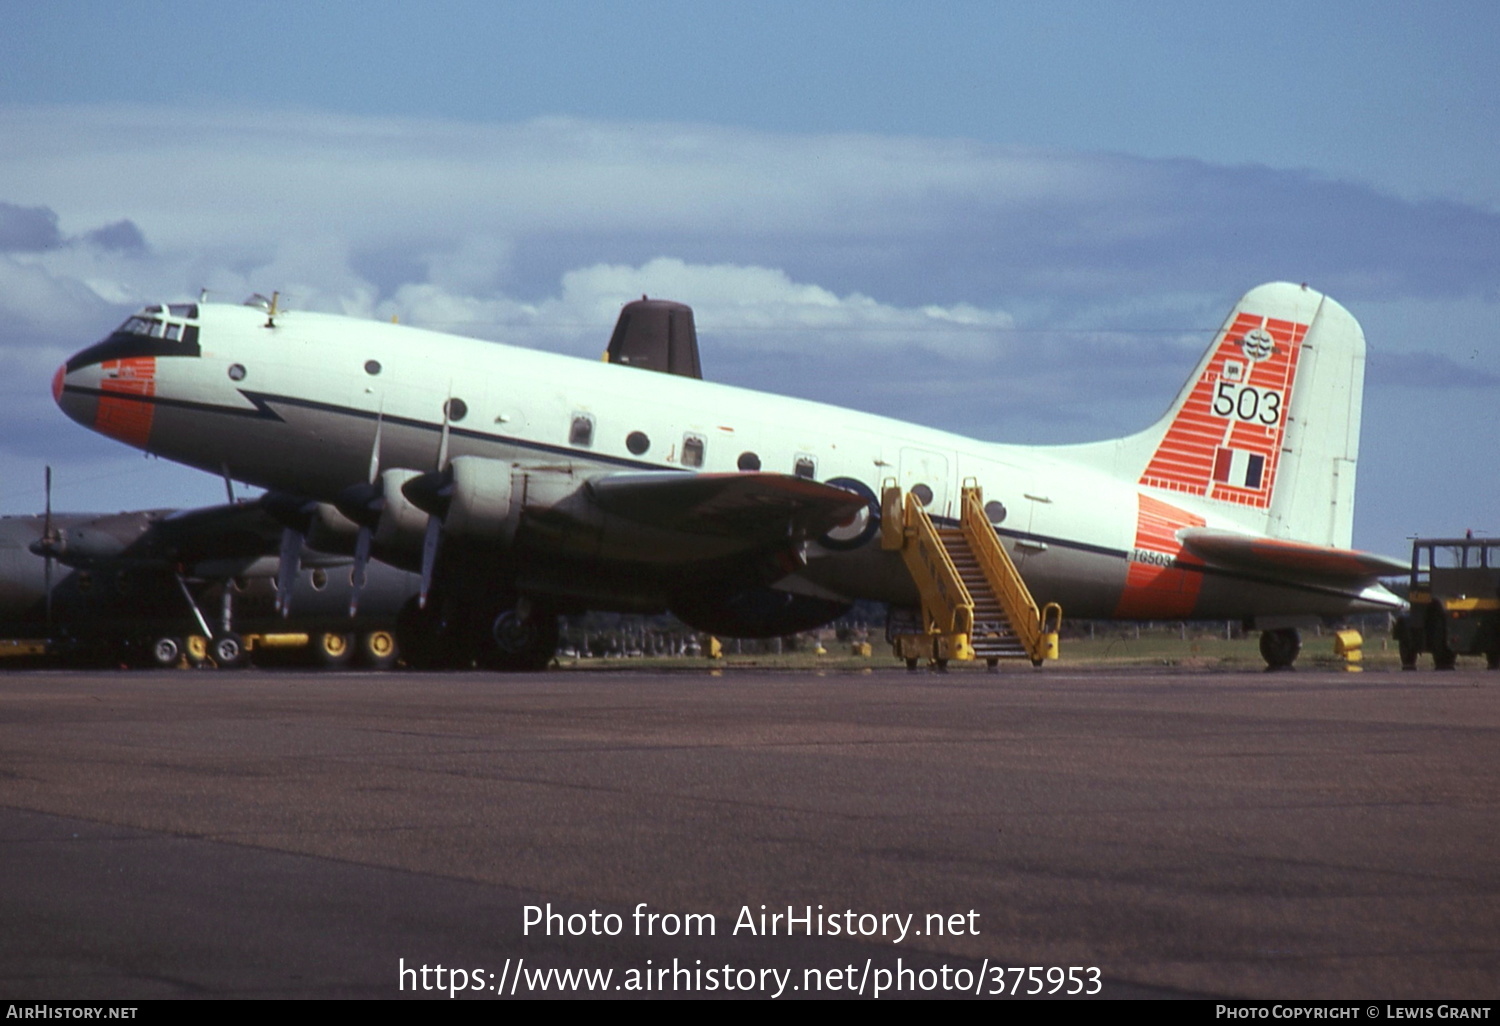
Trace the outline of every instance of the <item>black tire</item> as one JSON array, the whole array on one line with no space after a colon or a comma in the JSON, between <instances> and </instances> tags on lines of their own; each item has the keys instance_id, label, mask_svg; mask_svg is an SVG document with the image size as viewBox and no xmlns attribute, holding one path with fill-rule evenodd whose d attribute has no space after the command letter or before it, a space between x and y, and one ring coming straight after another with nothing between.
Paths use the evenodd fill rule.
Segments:
<instances>
[{"instance_id":1,"label":"black tire","mask_svg":"<svg viewBox=\"0 0 1500 1026\"><path fill-rule=\"evenodd\" d=\"M424 608L419 606L417 598L413 597L406 602L397 618L395 634L397 646L406 664L414 669L423 670L436 669L443 666L445 650L441 617L432 601Z\"/></svg>"},{"instance_id":2,"label":"black tire","mask_svg":"<svg viewBox=\"0 0 1500 1026\"><path fill-rule=\"evenodd\" d=\"M1393 632L1397 641L1401 667L1403 671L1415 671L1420 647L1411 635L1411 629L1405 620L1398 620Z\"/></svg>"},{"instance_id":3,"label":"black tire","mask_svg":"<svg viewBox=\"0 0 1500 1026\"><path fill-rule=\"evenodd\" d=\"M1282 628L1273 630L1262 630L1259 642L1260 653L1267 664L1267 670L1281 670L1290 669L1300 653L1300 633L1294 628Z\"/></svg>"},{"instance_id":4,"label":"black tire","mask_svg":"<svg viewBox=\"0 0 1500 1026\"><path fill-rule=\"evenodd\" d=\"M1432 654L1435 669L1441 671L1452 671L1456 669L1457 654L1448 646L1446 624L1440 609L1435 606L1429 612L1427 627L1428 647Z\"/></svg>"},{"instance_id":5,"label":"black tire","mask_svg":"<svg viewBox=\"0 0 1500 1026\"><path fill-rule=\"evenodd\" d=\"M484 668L512 672L534 672L546 669L555 656L560 636L558 616L542 608L533 609L524 619L514 608L500 611L491 622L480 660Z\"/></svg>"}]
</instances>

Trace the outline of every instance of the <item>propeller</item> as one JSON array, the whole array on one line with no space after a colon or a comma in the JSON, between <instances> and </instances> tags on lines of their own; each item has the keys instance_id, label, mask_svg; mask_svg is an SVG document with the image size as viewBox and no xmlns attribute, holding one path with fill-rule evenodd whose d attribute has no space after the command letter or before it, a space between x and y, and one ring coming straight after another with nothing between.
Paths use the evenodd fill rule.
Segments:
<instances>
[{"instance_id":1,"label":"propeller","mask_svg":"<svg viewBox=\"0 0 1500 1026\"><path fill-rule=\"evenodd\" d=\"M360 595L367 581L367 567L371 552L374 533L385 505L384 489L380 476L381 443L383 427L383 400L378 412L366 483L350 486L334 502L339 511L359 525L351 574L351 589L348 615L353 618L357 612Z\"/></svg>"},{"instance_id":2,"label":"propeller","mask_svg":"<svg viewBox=\"0 0 1500 1026\"><path fill-rule=\"evenodd\" d=\"M454 490L453 472L449 464L450 413L452 405L452 384L450 380L448 400L444 404L436 471L420 476L402 486L403 493L409 501L428 514L428 520L424 530L421 569L421 582L418 600L418 609L425 609L431 588L443 526Z\"/></svg>"},{"instance_id":3,"label":"propeller","mask_svg":"<svg viewBox=\"0 0 1500 1026\"><path fill-rule=\"evenodd\" d=\"M259 501L271 516L283 524L275 586L275 610L284 618L289 617L292 592L296 576L300 572L302 555L317 507L315 501L283 493L269 492Z\"/></svg>"},{"instance_id":4,"label":"propeller","mask_svg":"<svg viewBox=\"0 0 1500 1026\"><path fill-rule=\"evenodd\" d=\"M424 531L421 570L421 585L418 598L419 608L425 608L430 591L445 518L449 509L454 492L454 473L451 466L416 477L402 485L402 492L411 503L429 515Z\"/></svg>"},{"instance_id":5,"label":"propeller","mask_svg":"<svg viewBox=\"0 0 1500 1026\"><path fill-rule=\"evenodd\" d=\"M54 531L52 521L52 504L51 500L52 482L52 468L47 464L44 474L44 526L40 543L45 555L44 574L45 606L46 625L50 633L53 613L53 570L55 557L61 538Z\"/></svg>"}]
</instances>

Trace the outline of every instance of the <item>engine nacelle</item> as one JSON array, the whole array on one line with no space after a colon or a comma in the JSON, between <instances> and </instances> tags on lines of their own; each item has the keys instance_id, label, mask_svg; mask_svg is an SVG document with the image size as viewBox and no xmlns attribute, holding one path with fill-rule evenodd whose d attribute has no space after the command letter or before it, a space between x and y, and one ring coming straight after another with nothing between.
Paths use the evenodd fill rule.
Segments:
<instances>
[{"instance_id":1,"label":"engine nacelle","mask_svg":"<svg viewBox=\"0 0 1500 1026\"><path fill-rule=\"evenodd\" d=\"M482 544L506 546L513 541L523 513L550 509L578 490L580 483L570 468L544 468L516 465L482 457L457 457L451 462L452 494L443 520L445 536Z\"/></svg>"},{"instance_id":2,"label":"engine nacelle","mask_svg":"<svg viewBox=\"0 0 1500 1026\"><path fill-rule=\"evenodd\" d=\"M671 605L671 612L690 627L719 636L745 638L771 638L820 627L847 613L852 607L851 603L794 594L767 587L755 587L728 593L693 593L677 597Z\"/></svg>"},{"instance_id":3,"label":"engine nacelle","mask_svg":"<svg viewBox=\"0 0 1500 1026\"><path fill-rule=\"evenodd\" d=\"M383 503L375 530L374 540L377 552L384 556L391 554L420 554L429 515L411 502L402 491L402 485L421 474L417 471L404 468L393 468L383 472L380 477Z\"/></svg>"}]
</instances>

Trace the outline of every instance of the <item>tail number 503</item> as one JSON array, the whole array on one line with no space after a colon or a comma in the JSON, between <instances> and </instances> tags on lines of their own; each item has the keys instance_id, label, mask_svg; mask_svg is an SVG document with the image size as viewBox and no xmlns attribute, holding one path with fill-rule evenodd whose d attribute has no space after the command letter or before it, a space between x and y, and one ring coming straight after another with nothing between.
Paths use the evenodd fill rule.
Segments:
<instances>
[{"instance_id":1,"label":"tail number 503","mask_svg":"<svg viewBox=\"0 0 1500 1026\"><path fill-rule=\"evenodd\" d=\"M1283 396L1281 392L1221 380L1217 386L1212 405L1213 414L1223 417L1232 417L1241 421L1273 426L1279 422L1282 414Z\"/></svg>"}]
</instances>

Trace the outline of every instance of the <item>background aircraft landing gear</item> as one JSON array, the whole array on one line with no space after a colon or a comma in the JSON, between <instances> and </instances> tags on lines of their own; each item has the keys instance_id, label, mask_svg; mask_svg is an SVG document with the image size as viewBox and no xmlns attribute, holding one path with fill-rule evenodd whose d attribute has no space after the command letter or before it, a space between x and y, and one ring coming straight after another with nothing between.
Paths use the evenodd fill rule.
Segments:
<instances>
[{"instance_id":1,"label":"background aircraft landing gear","mask_svg":"<svg viewBox=\"0 0 1500 1026\"><path fill-rule=\"evenodd\" d=\"M163 668L176 668L182 659L184 650L183 643L177 638L168 636L158 638L150 645L151 660L156 667Z\"/></svg>"},{"instance_id":2,"label":"background aircraft landing gear","mask_svg":"<svg viewBox=\"0 0 1500 1026\"><path fill-rule=\"evenodd\" d=\"M1294 628L1283 628L1272 630L1262 630L1259 642L1260 653L1266 662L1268 670L1285 670L1291 668L1299 653L1301 645L1299 632Z\"/></svg>"},{"instance_id":3,"label":"background aircraft landing gear","mask_svg":"<svg viewBox=\"0 0 1500 1026\"><path fill-rule=\"evenodd\" d=\"M248 664L248 652L243 639L235 632L224 632L211 639L209 646L209 654L215 665L222 669L235 669L242 668Z\"/></svg>"},{"instance_id":4,"label":"background aircraft landing gear","mask_svg":"<svg viewBox=\"0 0 1500 1026\"><path fill-rule=\"evenodd\" d=\"M376 630L360 635L356 655L357 662L366 669L385 670L394 666L398 655L398 648L394 631Z\"/></svg>"},{"instance_id":5,"label":"background aircraft landing gear","mask_svg":"<svg viewBox=\"0 0 1500 1026\"><path fill-rule=\"evenodd\" d=\"M330 669L343 668L349 664L354 654L355 646L351 635L338 632L322 632L314 635L312 641L313 657L317 665Z\"/></svg>"}]
</instances>

